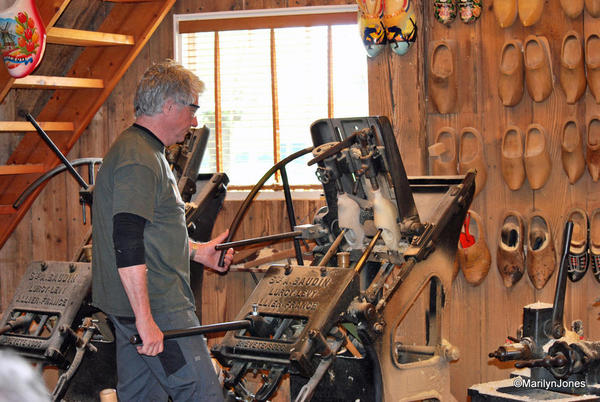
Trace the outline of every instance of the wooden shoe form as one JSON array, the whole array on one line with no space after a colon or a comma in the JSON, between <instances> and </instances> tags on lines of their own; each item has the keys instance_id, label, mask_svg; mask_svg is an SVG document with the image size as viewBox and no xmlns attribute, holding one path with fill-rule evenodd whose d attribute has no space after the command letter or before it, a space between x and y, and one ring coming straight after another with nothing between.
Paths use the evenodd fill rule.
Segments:
<instances>
[{"instance_id":1,"label":"wooden shoe form","mask_svg":"<svg viewBox=\"0 0 600 402\"><path fill-rule=\"evenodd\" d=\"M531 26L538 22L542 14L544 2L544 0L518 0L518 11L519 17L522 23L525 27Z\"/></svg>"},{"instance_id":2,"label":"wooden shoe form","mask_svg":"<svg viewBox=\"0 0 600 402\"><path fill-rule=\"evenodd\" d=\"M500 74L498 82L498 94L504 106L513 106L519 103L522 98L524 90L523 82L524 76L524 63L523 59L522 44L518 39L505 42L501 51L499 68Z\"/></svg>"},{"instance_id":3,"label":"wooden shoe form","mask_svg":"<svg viewBox=\"0 0 600 402\"><path fill-rule=\"evenodd\" d=\"M562 42L560 71L559 78L561 87L565 94L567 103L572 104L576 103L584 93L586 88L586 80L584 68L584 60L581 40L578 33L574 31L569 31L564 37Z\"/></svg>"},{"instance_id":4,"label":"wooden shoe form","mask_svg":"<svg viewBox=\"0 0 600 402\"><path fill-rule=\"evenodd\" d=\"M429 91L432 102L438 112L444 114L456 112L457 107L457 90L455 64L454 56L456 47L456 42L452 40L441 40L431 42L429 50L429 57L430 63L429 72L430 80Z\"/></svg>"},{"instance_id":5,"label":"wooden shoe form","mask_svg":"<svg viewBox=\"0 0 600 402\"><path fill-rule=\"evenodd\" d=\"M522 185L525 179L525 170L523 156L523 143L521 131L517 126L509 126L503 135L501 151L501 168L503 178L510 190L518 190Z\"/></svg>"},{"instance_id":6,"label":"wooden shoe form","mask_svg":"<svg viewBox=\"0 0 600 402\"><path fill-rule=\"evenodd\" d=\"M575 120L568 120L563 126L562 132L561 155L562 165L570 183L573 184L577 182L583 174L585 170L585 160L583 152L583 143L578 125Z\"/></svg>"},{"instance_id":7,"label":"wooden shoe form","mask_svg":"<svg viewBox=\"0 0 600 402\"><path fill-rule=\"evenodd\" d=\"M374 57L384 49L386 40L385 31L382 20L383 12L383 0L356 0L358 7L358 24L359 30L363 44L369 57Z\"/></svg>"},{"instance_id":8,"label":"wooden shoe form","mask_svg":"<svg viewBox=\"0 0 600 402\"><path fill-rule=\"evenodd\" d=\"M587 83L591 93L594 97L597 104L600 104L600 36L596 34L591 34L586 38L585 45L585 60L587 71Z\"/></svg>"},{"instance_id":9,"label":"wooden shoe form","mask_svg":"<svg viewBox=\"0 0 600 402\"><path fill-rule=\"evenodd\" d=\"M517 15L517 0L494 0L493 7L493 11L495 15L496 19L498 23L501 28L506 28L510 26L515 22Z\"/></svg>"},{"instance_id":10,"label":"wooden shoe form","mask_svg":"<svg viewBox=\"0 0 600 402\"><path fill-rule=\"evenodd\" d=\"M573 226L571 239L568 251L568 276L571 281L576 282L582 279L587 271L589 263L589 257L587 252L588 248L588 221L586 212L579 208L573 208L568 215L567 220L573 221Z\"/></svg>"},{"instance_id":11,"label":"wooden shoe form","mask_svg":"<svg viewBox=\"0 0 600 402\"><path fill-rule=\"evenodd\" d=\"M585 8L588 13L589 14L593 17L596 18L600 17L600 0L585 0Z\"/></svg>"},{"instance_id":12,"label":"wooden shoe form","mask_svg":"<svg viewBox=\"0 0 600 402\"><path fill-rule=\"evenodd\" d=\"M471 169L476 169L477 173L475 180L475 190L474 197L476 197L483 189L487 180L487 166L485 161L483 145L483 140L478 130L472 127L464 127L460 134L459 153L459 174L465 174Z\"/></svg>"},{"instance_id":13,"label":"wooden shoe form","mask_svg":"<svg viewBox=\"0 0 600 402\"><path fill-rule=\"evenodd\" d=\"M416 17L414 10L414 6L410 0L384 0L383 22L385 27L387 41L392 51L397 54L402 55L407 53L412 43L416 41L417 32Z\"/></svg>"},{"instance_id":14,"label":"wooden shoe form","mask_svg":"<svg viewBox=\"0 0 600 402\"><path fill-rule=\"evenodd\" d=\"M560 3L565 15L572 19L577 18L582 12L584 8L584 0L560 0Z\"/></svg>"},{"instance_id":15,"label":"wooden shoe form","mask_svg":"<svg viewBox=\"0 0 600 402\"><path fill-rule=\"evenodd\" d=\"M552 167L551 160L548 152L545 129L540 124L530 124L527 129L525 139L525 151L524 156L526 176L532 189L535 190L542 188L550 175Z\"/></svg>"},{"instance_id":16,"label":"wooden shoe form","mask_svg":"<svg viewBox=\"0 0 600 402\"><path fill-rule=\"evenodd\" d=\"M586 159L588 170L593 181L596 182L600 177L600 116L593 116L588 123L587 136Z\"/></svg>"},{"instance_id":17,"label":"wooden shoe form","mask_svg":"<svg viewBox=\"0 0 600 402\"><path fill-rule=\"evenodd\" d=\"M551 231L545 218L537 213L528 218L527 255L526 262L528 275L532 283L537 290L542 289L551 277L555 269L556 263L555 249L552 238Z\"/></svg>"},{"instance_id":18,"label":"wooden shoe form","mask_svg":"<svg viewBox=\"0 0 600 402\"><path fill-rule=\"evenodd\" d=\"M529 94L535 102L541 102L547 98L551 93L553 88L553 80L550 50L547 40L544 36L529 35L525 40L524 49L524 58L526 86Z\"/></svg>"},{"instance_id":19,"label":"wooden shoe form","mask_svg":"<svg viewBox=\"0 0 600 402\"><path fill-rule=\"evenodd\" d=\"M500 228L496 259L498 269L504 284L507 288L511 287L521 279L525 271L524 238L525 234L523 218L517 211L508 211L505 215Z\"/></svg>"},{"instance_id":20,"label":"wooden shoe form","mask_svg":"<svg viewBox=\"0 0 600 402\"><path fill-rule=\"evenodd\" d=\"M443 127L437 132L435 144L430 147L430 155L433 155L432 170L433 175L457 175L457 169L456 134L454 129L450 127ZM442 151L440 152L432 152L432 148L436 146ZM438 146L439 143L442 147Z\"/></svg>"},{"instance_id":21,"label":"wooden shoe form","mask_svg":"<svg viewBox=\"0 0 600 402\"><path fill-rule=\"evenodd\" d=\"M485 238L485 231L481 217L475 211L469 211L471 226L471 233L475 238L475 243L469 247L463 248L459 241L457 254L460 267L467 282L473 286L477 286L484 280L488 273L491 263L491 256Z\"/></svg>"}]
</instances>

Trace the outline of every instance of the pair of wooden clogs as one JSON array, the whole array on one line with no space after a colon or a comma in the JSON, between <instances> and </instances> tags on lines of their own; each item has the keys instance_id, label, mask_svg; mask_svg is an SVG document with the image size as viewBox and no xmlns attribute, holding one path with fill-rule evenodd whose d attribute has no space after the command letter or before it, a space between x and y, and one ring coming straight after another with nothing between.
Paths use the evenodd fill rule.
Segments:
<instances>
[{"instance_id":1,"label":"pair of wooden clogs","mask_svg":"<svg viewBox=\"0 0 600 402\"><path fill-rule=\"evenodd\" d=\"M560 0L561 6L565 14L569 17L573 19L579 17L583 11L585 2L585 9L592 17L596 18L600 17L600 0L581 0Z\"/></svg>"},{"instance_id":2,"label":"pair of wooden clogs","mask_svg":"<svg viewBox=\"0 0 600 402\"><path fill-rule=\"evenodd\" d=\"M416 39L417 29L415 12L410 0L357 0L358 8L358 24L363 44L369 57L374 57L382 51L387 43L393 52L402 55L407 53L411 45Z\"/></svg>"},{"instance_id":3,"label":"pair of wooden clogs","mask_svg":"<svg viewBox=\"0 0 600 402\"><path fill-rule=\"evenodd\" d=\"M577 182L584 172L587 164L588 171L594 183L600 179L600 116L592 116L588 122L587 127L587 136L585 158L582 135L576 120L569 120L564 123L562 130L561 156L563 167L571 184Z\"/></svg>"},{"instance_id":4,"label":"pair of wooden clogs","mask_svg":"<svg viewBox=\"0 0 600 402\"><path fill-rule=\"evenodd\" d=\"M571 281L575 282L581 280L585 275L590 264L592 267L593 274L596 280L600 282L600 209L595 209L590 216L589 220L585 211L580 208L574 208L568 213L567 220L573 221L573 230L568 252L568 276Z\"/></svg>"},{"instance_id":5,"label":"pair of wooden clogs","mask_svg":"<svg viewBox=\"0 0 600 402\"><path fill-rule=\"evenodd\" d=\"M493 9L497 22L501 28L506 28L512 25L516 21L517 13L523 26L531 26L538 22L542 15L544 0L494 0Z\"/></svg>"},{"instance_id":6,"label":"pair of wooden clogs","mask_svg":"<svg viewBox=\"0 0 600 402\"><path fill-rule=\"evenodd\" d=\"M457 9L461 21L466 24L474 22L480 17L482 9L482 0L434 0L434 14L437 21L445 25L448 25L452 23L456 17Z\"/></svg>"}]
</instances>

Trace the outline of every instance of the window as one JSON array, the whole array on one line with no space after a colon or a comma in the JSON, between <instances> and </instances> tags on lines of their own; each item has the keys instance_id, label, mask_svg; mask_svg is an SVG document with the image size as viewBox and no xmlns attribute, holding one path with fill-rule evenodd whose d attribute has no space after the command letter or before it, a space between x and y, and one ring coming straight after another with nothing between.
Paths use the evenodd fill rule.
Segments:
<instances>
[{"instance_id":1,"label":"window","mask_svg":"<svg viewBox=\"0 0 600 402\"><path fill-rule=\"evenodd\" d=\"M252 187L272 165L291 154L312 145L309 128L311 123L320 118L368 116L367 60L357 28L355 6L330 6L228 13L208 13L191 16L175 16L177 60L196 73L206 83L206 90L200 99L199 124L206 124L211 130L209 145L201 166L201 172L225 171L231 179L231 187ZM297 186L319 185L313 170L307 167L306 162L311 158L310 154L288 165L286 169L290 184ZM267 183L273 188L281 187L281 178L277 174Z\"/></svg>"}]
</instances>

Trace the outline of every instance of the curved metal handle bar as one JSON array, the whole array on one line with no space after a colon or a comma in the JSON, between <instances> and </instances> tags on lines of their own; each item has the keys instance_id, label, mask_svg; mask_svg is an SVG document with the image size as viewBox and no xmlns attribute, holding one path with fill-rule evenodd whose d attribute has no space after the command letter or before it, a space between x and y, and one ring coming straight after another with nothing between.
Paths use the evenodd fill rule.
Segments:
<instances>
[{"instance_id":1,"label":"curved metal handle bar","mask_svg":"<svg viewBox=\"0 0 600 402\"><path fill-rule=\"evenodd\" d=\"M287 164L292 161L312 151L314 147L309 147L294 153L283 159L274 165L266 172L252 189L240 207L230 226L228 235L224 242L230 242L238 228L242 219L254 198L267 180L278 170L282 168ZM222 267L224 264L224 257L226 250L222 250L219 260L218 265Z\"/></svg>"},{"instance_id":2,"label":"curved metal handle bar","mask_svg":"<svg viewBox=\"0 0 600 402\"><path fill-rule=\"evenodd\" d=\"M62 172L68 169L66 165L62 164L55 168L48 171L41 176L29 185L21 194L13 204L13 209L18 209L24 201L28 198L30 194L34 191L42 184L53 177ZM101 164L103 159L101 158L81 158L70 162L73 167L89 164L92 169L95 164Z\"/></svg>"}]
</instances>

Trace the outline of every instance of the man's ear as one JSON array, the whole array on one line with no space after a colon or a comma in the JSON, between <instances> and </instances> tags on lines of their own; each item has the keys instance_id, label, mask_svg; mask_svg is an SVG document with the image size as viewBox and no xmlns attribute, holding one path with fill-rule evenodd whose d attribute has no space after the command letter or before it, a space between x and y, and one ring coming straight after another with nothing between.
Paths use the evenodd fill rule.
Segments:
<instances>
[{"instance_id":1,"label":"man's ear","mask_svg":"<svg viewBox=\"0 0 600 402\"><path fill-rule=\"evenodd\" d=\"M167 98L163 104L163 106L162 110L164 114L167 114L171 112L175 106L175 101L171 98Z\"/></svg>"}]
</instances>

